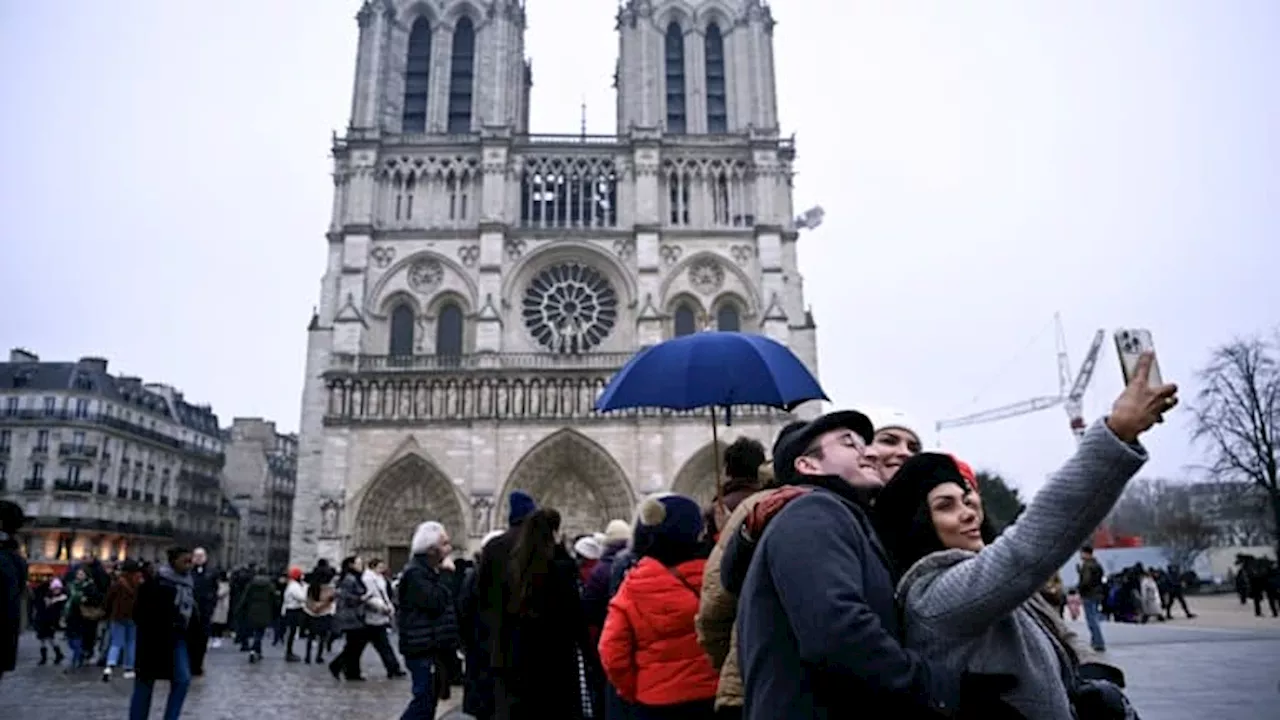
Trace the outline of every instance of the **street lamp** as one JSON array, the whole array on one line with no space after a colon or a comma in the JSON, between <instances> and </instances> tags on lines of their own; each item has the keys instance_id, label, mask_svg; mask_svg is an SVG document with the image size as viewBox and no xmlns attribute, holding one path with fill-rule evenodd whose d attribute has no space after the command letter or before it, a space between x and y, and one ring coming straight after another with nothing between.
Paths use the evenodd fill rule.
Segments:
<instances>
[{"instance_id":1,"label":"street lamp","mask_svg":"<svg viewBox=\"0 0 1280 720\"><path fill-rule=\"evenodd\" d=\"M815 229L821 225L825 216L825 212L821 206L814 206L795 218L794 223L797 229L806 229L811 230Z\"/></svg>"}]
</instances>

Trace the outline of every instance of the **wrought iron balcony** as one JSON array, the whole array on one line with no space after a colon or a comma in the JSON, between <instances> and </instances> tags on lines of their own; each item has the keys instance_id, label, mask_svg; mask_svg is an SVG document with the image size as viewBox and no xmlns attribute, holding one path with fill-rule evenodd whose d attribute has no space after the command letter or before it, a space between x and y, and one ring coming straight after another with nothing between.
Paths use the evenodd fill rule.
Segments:
<instances>
[{"instance_id":1,"label":"wrought iron balcony","mask_svg":"<svg viewBox=\"0 0 1280 720\"><path fill-rule=\"evenodd\" d=\"M178 475L178 481L188 483L199 489L211 489L219 487L220 483L217 476L190 470L181 470Z\"/></svg>"},{"instance_id":2,"label":"wrought iron balcony","mask_svg":"<svg viewBox=\"0 0 1280 720\"><path fill-rule=\"evenodd\" d=\"M449 373L464 370L514 370L518 371L537 370L618 370L633 356L631 352L599 352L575 354L545 353L477 353L462 355L379 355L338 353L331 356L330 373L375 372Z\"/></svg>"},{"instance_id":3,"label":"wrought iron balcony","mask_svg":"<svg viewBox=\"0 0 1280 720\"><path fill-rule=\"evenodd\" d=\"M96 488L97 493L101 495L108 495L110 492L110 488L108 483L97 483Z\"/></svg>"},{"instance_id":4,"label":"wrought iron balcony","mask_svg":"<svg viewBox=\"0 0 1280 720\"><path fill-rule=\"evenodd\" d=\"M61 443L59 446L59 456L68 460L79 460L88 461L94 459L98 454L98 447L94 446L72 443Z\"/></svg>"},{"instance_id":5,"label":"wrought iron balcony","mask_svg":"<svg viewBox=\"0 0 1280 720\"><path fill-rule=\"evenodd\" d=\"M94 490L94 483L91 481L60 479L54 481L54 490L61 492L92 493Z\"/></svg>"},{"instance_id":6,"label":"wrought iron balcony","mask_svg":"<svg viewBox=\"0 0 1280 720\"><path fill-rule=\"evenodd\" d=\"M44 478L26 478L23 482L23 491L42 491L44 488Z\"/></svg>"}]
</instances>

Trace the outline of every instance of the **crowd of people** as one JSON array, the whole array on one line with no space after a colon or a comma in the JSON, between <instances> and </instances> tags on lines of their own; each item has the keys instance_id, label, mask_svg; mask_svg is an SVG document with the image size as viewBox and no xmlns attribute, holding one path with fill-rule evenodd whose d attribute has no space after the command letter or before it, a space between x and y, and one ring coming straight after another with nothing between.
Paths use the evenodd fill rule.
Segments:
<instances>
[{"instance_id":1,"label":"crowd of people","mask_svg":"<svg viewBox=\"0 0 1280 720\"><path fill-rule=\"evenodd\" d=\"M162 566L125 571L102 594L103 616L126 617L105 598L118 584L131 586L133 652L108 653L107 668L131 662L135 681L130 717L145 719L156 679L171 681L165 718L177 718L191 676L201 673L205 644L221 609L252 664L260 658L266 632L284 644L286 660L325 664L337 680L361 681L360 655L373 644L390 677L411 676L405 718L434 718L438 700L460 682L465 712L476 718L751 719L854 716L875 708L875 716L1080 719L1137 717L1123 693L1124 676L1074 635L1042 592L1059 568L1077 552L1148 457L1137 440L1177 402L1175 386L1148 384L1149 356L1108 413L1087 431L1076 452L1050 479L1013 526L998 528L984 510L973 469L951 455L922 451L919 432L901 416L874 417L846 410L786 425L770 445L742 437L724 452L726 482L708 508L681 494L661 493L644 498L630 522L616 518L598 533L566 539L557 508L541 507L522 490L509 495L508 529L487 536L473 559L459 559L444 526L427 519L411 537L411 560L395 577L378 560L353 557L275 579L262 575L224 579L190 550L173 548ZM64 619L81 584L96 584L92 569L78 568L63 605ZM79 662L93 656L82 627ZM389 647L393 626L400 657Z\"/></svg>"}]
</instances>

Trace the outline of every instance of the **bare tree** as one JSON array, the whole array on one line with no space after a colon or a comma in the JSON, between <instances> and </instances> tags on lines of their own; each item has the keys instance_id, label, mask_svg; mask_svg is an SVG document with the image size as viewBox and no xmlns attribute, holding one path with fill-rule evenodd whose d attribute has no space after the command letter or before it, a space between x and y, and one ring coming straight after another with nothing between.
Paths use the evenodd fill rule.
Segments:
<instances>
[{"instance_id":1,"label":"bare tree","mask_svg":"<svg viewBox=\"0 0 1280 720\"><path fill-rule=\"evenodd\" d=\"M1190 567L1202 552L1214 546L1219 529L1193 506L1193 486L1161 479L1142 478L1131 482L1111 513L1108 523L1115 534L1139 536L1146 544L1161 547L1167 561L1185 569Z\"/></svg>"},{"instance_id":2,"label":"bare tree","mask_svg":"<svg viewBox=\"0 0 1280 720\"><path fill-rule=\"evenodd\" d=\"M1276 343L1254 338L1236 341L1216 349L1209 365L1199 374L1203 385L1193 409L1195 419L1193 438L1207 444L1211 460L1210 470L1216 480L1252 482L1264 490L1270 501L1274 529L1280 532L1280 460L1276 455L1280 449L1280 364L1276 356ZM1273 540L1280 550L1280 534L1273 534Z\"/></svg>"}]
</instances>

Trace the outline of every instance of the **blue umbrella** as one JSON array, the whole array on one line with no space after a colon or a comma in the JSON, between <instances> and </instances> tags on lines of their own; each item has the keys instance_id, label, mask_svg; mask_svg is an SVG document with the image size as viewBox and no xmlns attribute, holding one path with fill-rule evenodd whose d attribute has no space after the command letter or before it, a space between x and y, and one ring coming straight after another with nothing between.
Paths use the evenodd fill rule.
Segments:
<instances>
[{"instance_id":1,"label":"blue umbrella","mask_svg":"<svg viewBox=\"0 0 1280 720\"><path fill-rule=\"evenodd\" d=\"M790 410L806 401L828 399L816 380L800 360L785 346L764 336L744 333L706 331L675 338L640 351L612 378L594 406L600 412L630 408L653 407L680 410L708 407L714 408L738 405L764 405Z\"/></svg>"},{"instance_id":2,"label":"blue umbrella","mask_svg":"<svg viewBox=\"0 0 1280 720\"><path fill-rule=\"evenodd\" d=\"M734 332L705 331L679 337L639 351L610 381L595 404L595 410L602 412L632 408L651 407L681 410L710 407L713 447L718 447L716 407L726 408L726 425L731 423L730 407L734 405L764 405L789 410L809 400L829 400L816 380L800 360L785 346L764 336ZM716 505L724 511L720 465L716 462Z\"/></svg>"}]
</instances>

